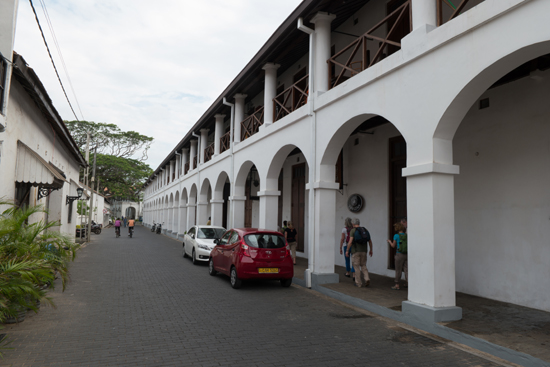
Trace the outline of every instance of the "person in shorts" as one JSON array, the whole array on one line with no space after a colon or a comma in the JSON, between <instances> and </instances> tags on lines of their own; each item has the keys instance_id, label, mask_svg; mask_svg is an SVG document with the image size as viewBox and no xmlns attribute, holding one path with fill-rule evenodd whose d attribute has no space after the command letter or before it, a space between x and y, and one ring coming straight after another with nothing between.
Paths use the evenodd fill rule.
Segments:
<instances>
[{"instance_id":1,"label":"person in shorts","mask_svg":"<svg viewBox=\"0 0 550 367\"><path fill-rule=\"evenodd\" d=\"M115 229L115 233L119 234L120 236L120 232L121 222L120 218L117 218L115 221L114 225Z\"/></svg>"}]
</instances>

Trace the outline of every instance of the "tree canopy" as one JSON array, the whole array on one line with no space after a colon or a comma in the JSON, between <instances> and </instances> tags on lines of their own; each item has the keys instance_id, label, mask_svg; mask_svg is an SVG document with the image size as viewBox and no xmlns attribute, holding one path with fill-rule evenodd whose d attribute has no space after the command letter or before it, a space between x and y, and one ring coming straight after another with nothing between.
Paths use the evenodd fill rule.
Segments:
<instances>
[{"instance_id":1,"label":"tree canopy","mask_svg":"<svg viewBox=\"0 0 550 367\"><path fill-rule=\"evenodd\" d=\"M96 185L99 180L98 192L105 195L109 194L113 197L139 201L139 191L144 182L154 171L144 162L147 158L147 151L154 139L134 131L123 131L115 124L89 122L90 121L65 121L66 125L82 152L85 152L87 132L89 130L91 134L90 147L90 167L93 163L93 148L97 146L96 169ZM85 174L81 173L81 181Z\"/></svg>"},{"instance_id":2,"label":"tree canopy","mask_svg":"<svg viewBox=\"0 0 550 367\"><path fill-rule=\"evenodd\" d=\"M153 138L138 133L134 131L122 131L116 124L102 123L98 123L86 121L65 121L65 123L79 147L84 150L86 145L87 133L89 129L91 136L91 147L97 146L97 152L100 153L125 158L131 158L141 153L142 155L138 160L144 162L147 158L147 152L153 140Z\"/></svg>"}]
</instances>

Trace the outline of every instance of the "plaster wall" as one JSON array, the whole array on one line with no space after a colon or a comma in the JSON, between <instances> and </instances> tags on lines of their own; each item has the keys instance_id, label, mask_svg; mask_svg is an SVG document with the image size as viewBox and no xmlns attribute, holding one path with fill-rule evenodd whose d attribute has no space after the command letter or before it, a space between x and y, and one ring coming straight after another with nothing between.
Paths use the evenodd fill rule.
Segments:
<instances>
[{"instance_id":1,"label":"plaster wall","mask_svg":"<svg viewBox=\"0 0 550 367\"><path fill-rule=\"evenodd\" d=\"M75 195L77 187L71 188L71 180L78 182L79 168L78 164L59 139L55 137L52 128L19 83L12 78L10 93L10 101L8 108L9 123L5 132L0 134L0 140L2 144L2 154L3 158L0 163L0 197L12 200L15 195L15 176L17 160L17 141L20 140L41 156L45 160L52 163L65 173L67 181L60 190L55 191L50 194L49 203L50 214L48 220L60 220L61 226L53 229L72 235L75 233L76 204L72 208L72 221L68 224L68 214L69 206L65 202L66 195ZM37 190L33 188L30 194L30 203L46 205L46 198L36 201ZM45 216L33 216L37 221Z\"/></svg>"},{"instance_id":2,"label":"plaster wall","mask_svg":"<svg viewBox=\"0 0 550 367\"><path fill-rule=\"evenodd\" d=\"M490 99L490 107L481 110L474 104L457 131L453 142L455 163L460 166L461 173L455 177L456 271L457 291L550 311L550 294L541 291L541 284L550 277L550 248L547 234L550 217L550 194L548 187L550 176L550 106L547 102L550 97L550 71L538 72L535 79L529 77L487 91L482 97Z\"/></svg>"}]
</instances>

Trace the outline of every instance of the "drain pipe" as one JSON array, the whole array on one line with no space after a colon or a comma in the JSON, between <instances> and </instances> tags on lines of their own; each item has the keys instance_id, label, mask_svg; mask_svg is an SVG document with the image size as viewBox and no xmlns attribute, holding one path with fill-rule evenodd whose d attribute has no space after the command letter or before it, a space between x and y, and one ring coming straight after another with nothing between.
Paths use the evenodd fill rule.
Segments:
<instances>
[{"instance_id":1,"label":"drain pipe","mask_svg":"<svg viewBox=\"0 0 550 367\"><path fill-rule=\"evenodd\" d=\"M230 183L230 195L232 199L235 193L234 190L234 154L233 156L234 142L233 136L234 132L234 110L235 104L227 102L226 97L223 97L223 104L231 107L230 124L230 152L231 160ZM234 204L231 198L229 205L230 205L229 228L234 228L233 218L234 220Z\"/></svg>"},{"instance_id":2,"label":"drain pipe","mask_svg":"<svg viewBox=\"0 0 550 367\"><path fill-rule=\"evenodd\" d=\"M309 233L309 258L308 267L305 272L304 276L307 288L312 288L312 272L315 262L315 195L314 186L316 171L316 118L314 108L314 75L315 71L314 66L314 40L315 34L314 30L304 25L303 18L299 17L297 23L297 28L309 35L309 96L308 100L309 110L309 114L311 117L311 141L309 179L309 203L308 207Z\"/></svg>"}]
</instances>

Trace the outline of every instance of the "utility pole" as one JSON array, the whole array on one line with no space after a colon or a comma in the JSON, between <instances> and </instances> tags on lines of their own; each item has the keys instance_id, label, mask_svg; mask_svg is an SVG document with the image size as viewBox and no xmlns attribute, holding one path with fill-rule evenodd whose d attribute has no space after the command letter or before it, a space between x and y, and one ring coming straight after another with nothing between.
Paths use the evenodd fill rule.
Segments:
<instances>
[{"instance_id":1,"label":"utility pole","mask_svg":"<svg viewBox=\"0 0 550 367\"><path fill-rule=\"evenodd\" d=\"M90 136L90 132L91 131L87 130L86 149L86 161L87 165L85 169L85 174L84 183L87 187L88 186L88 182L89 166L89 150Z\"/></svg>"},{"instance_id":2,"label":"utility pole","mask_svg":"<svg viewBox=\"0 0 550 367\"><path fill-rule=\"evenodd\" d=\"M96 145L94 152L94 158L92 175L90 187L91 189L90 206L89 219L87 229L87 242L91 241L90 240L91 229L92 215L93 210L94 188L95 175L96 167L96 159L97 147Z\"/></svg>"}]
</instances>

